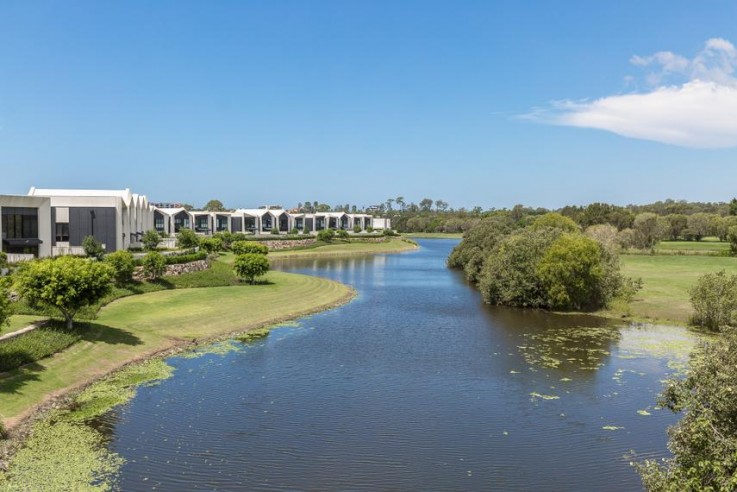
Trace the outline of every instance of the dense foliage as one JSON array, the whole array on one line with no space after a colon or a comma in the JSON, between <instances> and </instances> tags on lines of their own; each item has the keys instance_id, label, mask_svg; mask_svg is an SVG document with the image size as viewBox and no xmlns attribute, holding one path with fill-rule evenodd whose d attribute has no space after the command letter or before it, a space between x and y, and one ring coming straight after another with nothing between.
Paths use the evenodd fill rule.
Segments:
<instances>
[{"instance_id":1,"label":"dense foliage","mask_svg":"<svg viewBox=\"0 0 737 492\"><path fill-rule=\"evenodd\" d=\"M317 234L317 239L318 241L329 242L335 237L335 231L332 229L326 229L319 231Z\"/></svg>"},{"instance_id":2,"label":"dense foliage","mask_svg":"<svg viewBox=\"0 0 737 492\"><path fill-rule=\"evenodd\" d=\"M248 253L236 256L234 264L234 271L238 277L245 279L251 284L254 284L255 278L265 275L269 270L269 262L265 255L254 253Z\"/></svg>"},{"instance_id":3,"label":"dense foliage","mask_svg":"<svg viewBox=\"0 0 737 492\"><path fill-rule=\"evenodd\" d=\"M200 240L200 247L209 253L215 253L223 250L223 242L221 238L212 236L214 237L207 237Z\"/></svg>"},{"instance_id":4,"label":"dense foliage","mask_svg":"<svg viewBox=\"0 0 737 492\"><path fill-rule=\"evenodd\" d=\"M0 328L7 324L9 317L11 313L10 306L10 302L8 285L8 281L5 280L5 278L0 277Z\"/></svg>"},{"instance_id":5,"label":"dense foliage","mask_svg":"<svg viewBox=\"0 0 737 492\"><path fill-rule=\"evenodd\" d=\"M57 258L32 261L24 264L16 275L18 290L22 298L31 306L46 306L54 308L60 312L66 321L68 329L72 327L74 317L81 308L97 302L109 292L114 271L108 264L70 256L64 256Z\"/></svg>"},{"instance_id":6,"label":"dense foliage","mask_svg":"<svg viewBox=\"0 0 737 492\"><path fill-rule=\"evenodd\" d=\"M133 256L129 251L120 250L109 254L104 257L105 262L113 268L113 280L117 286L121 286L132 281L135 267L135 261Z\"/></svg>"},{"instance_id":7,"label":"dense foliage","mask_svg":"<svg viewBox=\"0 0 737 492\"><path fill-rule=\"evenodd\" d=\"M727 275L725 271L707 274L700 277L690 291L690 297L693 308L692 323L698 326L706 328L712 331L719 331L725 327L737 327L737 275Z\"/></svg>"},{"instance_id":8,"label":"dense foliage","mask_svg":"<svg viewBox=\"0 0 737 492\"><path fill-rule=\"evenodd\" d=\"M525 228L500 215L482 220L465 234L463 240L448 257L448 266L463 270L468 280L477 284L485 301L491 304L525 307L548 308L564 310L592 310L606 306L613 298L638 286L626 280L619 272L619 263L612 244L615 231L599 227L584 235L577 224L568 218L556 213L551 213L535 218Z\"/></svg>"},{"instance_id":9,"label":"dense foliage","mask_svg":"<svg viewBox=\"0 0 737 492\"><path fill-rule=\"evenodd\" d=\"M251 253L266 255L268 254L268 247L264 245L257 242L251 241L237 241L231 244L231 249L234 254L239 255Z\"/></svg>"},{"instance_id":10,"label":"dense foliage","mask_svg":"<svg viewBox=\"0 0 737 492\"><path fill-rule=\"evenodd\" d=\"M93 236L86 236L82 242L82 246L83 250L88 257L100 259L104 254L104 250L101 243Z\"/></svg>"},{"instance_id":11,"label":"dense foliage","mask_svg":"<svg viewBox=\"0 0 737 492\"><path fill-rule=\"evenodd\" d=\"M155 229L150 229L145 232L142 237L141 241L145 250L150 251L156 250L161 241L161 236Z\"/></svg>"},{"instance_id":12,"label":"dense foliage","mask_svg":"<svg viewBox=\"0 0 737 492\"><path fill-rule=\"evenodd\" d=\"M0 372L10 371L23 365L36 361L60 351L75 343L81 339L81 331L77 326L72 330L49 327L40 327L28 333L0 342Z\"/></svg>"},{"instance_id":13,"label":"dense foliage","mask_svg":"<svg viewBox=\"0 0 737 492\"><path fill-rule=\"evenodd\" d=\"M163 255L154 251L145 255L141 262L144 274L148 279L153 280L157 279L164 275L166 268L166 260Z\"/></svg>"},{"instance_id":14,"label":"dense foliage","mask_svg":"<svg viewBox=\"0 0 737 492\"><path fill-rule=\"evenodd\" d=\"M184 228L177 233L176 242L177 247L183 249L189 249L197 247L199 244L199 238L193 230Z\"/></svg>"},{"instance_id":15,"label":"dense foliage","mask_svg":"<svg viewBox=\"0 0 737 492\"><path fill-rule=\"evenodd\" d=\"M683 412L683 417L677 424L669 429L669 448L674 457L661 462L649 460L637 466L647 490L657 492L706 491L737 491L737 334L731 329L704 345L692 356L687 376L682 380L672 379L667 382L666 388L660 399L659 404L675 412Z\"/></svg>"}]
</instances>

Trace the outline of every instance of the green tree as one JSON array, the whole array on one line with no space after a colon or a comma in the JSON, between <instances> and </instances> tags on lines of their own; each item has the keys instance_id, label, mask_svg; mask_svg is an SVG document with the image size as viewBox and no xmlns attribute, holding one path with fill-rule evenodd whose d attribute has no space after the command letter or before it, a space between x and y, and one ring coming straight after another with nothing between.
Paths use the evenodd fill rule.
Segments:
<instances>
[{"instance_id":1,"label":"green tree","mask_svg":"<svg viewBox=\"0 0 737 492\"><path fill-rule=\"evenodd\" d=\"M161 237L159 233L153 229L148 229L143 235L141 241L145 250L150 251L156 250L161 241Z\"/></svg>"},{"instance_id":2,"label":"green tree","mask_svg":"<svg viewBox=\"0 0 737 492\"><path fill-rule=\"evenodd\" d=\"M709 228L711 215L706 213L696 213L688 216L688 233L697 241L699 241L709 233Z\"/></svg>"},{"instance_id":3,"label":"green tree","mask_svg":"<svg viewBox=\"0 0 737 492\"><path fill-rule=\"evenodd\" d=\"M166 260L164 256L156 251L152 251L144 256L142 260L143 274L150 280L155 280L163 276L166 271Z\"/></svg>"},{"instance_id":4,"label":"green tree","mask_svg":"<svg viewBox=\"0 0 737 492\"><path fill-rule=\"evenodd\" d=\"M478 277L487 258L499 242L512 231L512 227L508 220L498 217L489 217L481 221L466 232L462 241L452 251L448 258L447 263L449 267L463 270L467 279L474 283L478 281Z\"/></svg>"},{"instance_id":5,"label":"green tree","mask_svg":"<svg viewBox=\"0 0 737 492\"><path fill-rule=\"evenodd\" d=\"M87 256L92 258L101 259L104 254L104 250L101 243L93 236L86 236L82 242L82 247L84 251Z\"/></svg>"},{"instance_id":6,"label":"green tree","mask_svg":"<svg viewBox=\"0 0 737 492\"><path fill-rule=\"evenodd\" d=\"M250 253L255 254L268 255L268 248L266 245L253 241L236 241L231 245L231 249L234 254L239 255L248 254Z\"/></svg>"},{"instance_id":7,"label":"green tree","mask_svg":"<svg viewBox=\"0 0 737 492\"><path fill-rule=\"evenodd\" d=\"M117 286L122 286L132 281L135 268L135 261L133 256L129 251L120 250L109 254L104 257L104 261L109 265L110 265L113 271L113 280Z\"/></svg>"},{"instance_id":8,"label":"green tree","mask_svg":"<svg viewBox=\"0 0 737 492\"><path fill-rule=\"evenodd\" d=\"M580 227L571 219L555 212L550 212L535 218L530 227L534 230L542 228L556 228L566 232L576 232L580 231Z\"/></svg>"},{"instance_id":9,"label":"green tree","mask_svg":"<svg viewBox=\"0 0 737 492\"><path fill-rule=\"evenodd\" d=\"M729 206L729 215L732 216L737 216L737 198L734 198L730 201Z\"/></svg>"},{"instance_id":10,"label":"green tree","mask_svg":"<svg viewBox=\"0 0 737 492\"><path fill-rule=\"evenodd\" d=\"M729 225L726 219L718 215L711 215L709 221L709 235L719 238L722 242L727 240L728 229Z\"/></svg>"},{"instance_id":11,"label":"green tree","mask_svg":"<svg viewBox=\"0 0 737 492\"><path fill-rule=\"evenodd\" d=\"M20 296L32 307L47 306L59 310L66 322L68 328L73 327L73 319L79 310L85 306L96 303L110 291L113 274L113 270L108 264L70 256L65 256L53 259L46 259L25 263L17 275L17 284Z\"/></svg>"},{"instance_id":12,"label":"green tree","mask_svg":"<svg viewBox=\"0 0 737 492\"><path fill-rule=\"evenodd\" d=\"M419 202L419 206L421 210L426 212L431 210L433 203L434 203L432 199L428 198L424 198Z\"/></svg>"},{"instance_id":13,"label":"green tree","mask_svg":"<svg viewBox=\"0 0 737 492\"><path fill-rule=\"evenodd\" d=\"M581 234L565 233L555 240L545 252L537 266L537 273L547 293L549 307L562 310L591 310L603 307L620 291L622 278L619 274L616 256L607 257L607 251L594 240Z\"/></svg>"},{"instance_id":14,"label":"green tree","mask_svg":"<svg viewBox=\"0 0 737 492\"><path fill-rule=\"evenodd\" d=\"M253 284L256 278L265 275L269 270L269 262L264 254L248 253L246 254L236 256L234 264L234 271L237 276L246 280L251 284Z\"/></svg>"},{"instance_id":15,"label":"green tree","mask_svg":"<svg viewBox=\"0 0 737 492\"><path fill-rule=\"evenodd\" d=\"M665 492L737 491L737 335L733 328L702 345L692 356L685 379L672 378L667 381L665 389L657 404L683 416L680 421L668 430L668 447L674 457L662 461L648 460L637 465L645 488L650 491Z\"/></svg>"},{"instance_id":16,"label":"green tree","mask_svg":"<svg viewBox=\"0 0 737 492\"><path fill-rule=\"evenodd\" d=\"M182 228L184 229L180 229L176 239L176 244L178 248L185 249L189 249L197 247L199 244L199 238L196 234L192 229Z\"/></svg>"},{"instance_id":17,"label":"green tree","mask_svg":"<svg viewBox=\"0 0 737 492\"><path fill-rule=\"evenodd\" d=\"M730 226L728 229L727 239L730 244L730 256L737 256L737 226Z\"/></svg>"},{"instance_id":18,"label":"green tree","mask_svg":"<svg viewBox=\"0 0 737 492\"><path fill-rule=\"evenodd\" d=\"M223 204L220 200L214 199L212 199L207 202L204 207L204 210L214 212L221 212L226 210Z\"/></svg>"},{"instance_id":19,"label":"green tree","mask_svg":"<svg viewBox=\"0 0 737 492\"><path fill-rule=\"evenodd\" d=\"M698 278L696 283L690 291L690 299L693 307L692 324L703 327L713 331L718 331L726 326L737 327L737 275L728 275L723 270L719 272L706 274Z\"/></svg>"},{"instance_id":20,"label":"green tree","mask_svg":"<svg viewBox=\"0 0 737 492\"><path fill-rule=\"evenodd\" d=\"M635 238L638 247L645 249L652 249L657 242L663 237L666 231L666 224L657 214L647 212L639 214L635 217L634 224Z\"/></svg>"},{"instance_id":21,"label":"green tree","mask_svg":"<svg viewBox=\"0 0 737 492\"><path fill-rule=\"evenodd\" d=\"M674 241L682 238L684 232L688 227L688 216L681 214L668 214L665 218L668 222L667 238Z\"/></svg>"}]
</instances>

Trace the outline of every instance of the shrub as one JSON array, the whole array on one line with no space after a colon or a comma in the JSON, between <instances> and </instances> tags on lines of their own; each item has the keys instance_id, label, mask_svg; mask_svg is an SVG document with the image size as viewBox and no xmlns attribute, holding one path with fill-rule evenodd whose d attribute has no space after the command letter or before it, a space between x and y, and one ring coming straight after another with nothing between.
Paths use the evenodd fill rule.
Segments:
<instances>
[{"instance_id":1,"label":"shrub","mask_svg":"<svg viewBox=\"0 0 737 492\"><path fill-rule=\"evenodd\" d=\"M228 231L224 231L216 233L212 236L215 238L220 239L222 246L222 250L229 250L234 239L232 233Z\"/></svg>"},{"instance_id":2,"label":"shrub","mask_svg":"<svg viewBox=\"0 0 737 492\"><path fill-rule=\"evenodd\" d=\"M145 232L142 237L141 241L145 251L151 251L156 250L161 241L161 237L159 233L154 229L150 229Z\"/></svg>"},{"instance_id":3,"label":"shrub","mask_svg":"<svg viewBox=\"0 0 737 492\"><path fill-rule=\"evenodd\" d=\"M177 237L176 244L178 248L187 249L196 248L199 244L199 238L196 234L192 229L180 229Z\"/></svg>"},{"instance_id":4,"label":"shrub","mask_svg":"<svg viewBox=\"0 0 737 492\"><path fill-rule=\"evenodd\" d=\"M357 224L353 226L353 232L357 234L363 231L360 225Z\"/></svg>"},{"instance_id":5,"label":"shrub","mask_svg":"<svg viewBox=\"0 0 737 492\"><path fill-rule=\"evenodd\" d=\"M59 311L65 319L68 328L72 327L73 319L79 310L100 300L110 291L113 269L107 264L70 256L64 256L53 259L45 259L26 263L22 266L17 275L17 284L20 295L31 307L44 306L53 308Z\"/></svg>"},{"instance_id":6,"label":"shrub","mask_svg":"<svg viewBox=\"0 0 737 492\"><path fill-rule=\"evenodd\" d=\"M335 231L332 229L326 229L319 231L317 234L317 240L320 241L327 242L331 242L335 236Z\"/></svg>"},{"instance_id":7,"label":"shrub","mask_svg":"<svg viewBox=\"0 0 737 492\"><path fill-rule=\"evenodd\" d=\"M82 242L82 247L84 251L87 256L92 258L101 259L104 254L104 251L101 243L97 239L92 236L86 236Z\"/></svg>"},{"instance_id":8,"label":"shrub","mask_svg":"<svg viewBox=\"0 0 737 492\"><path fill-rule=\"evenodd\" d=\"M166 268L166 260L164 256L159 253L154 251L147 254L142 260L143 272L146 277L151 280L157 279L164 275Z\"/></svg>"},{"instance_id":9,"label":"shrub","mask_svg":"<svg viewBox=\"0 0 737 492\"><path fill-rule=\"evenodd\" d=\"M24 365L47 357L68 347L81 339L80 329L67 330L44 326L22 335L0 342L0 372L10 371Z\"/></svg>"},{"instance_id":10,"label":"shrub","mask_svg":"<svg viewBox=\"0 0 737 492\"><path fill-rule=\"evenodd\" d=\"M0 269L7 267L8 263L7 262L7 254L4 252L0 251Z\"/></svg>"},{"instance_id":11,"label":"shrub","mask_svg":"<svg viewBox=\"0 0 737 492\"><path fill-rule=\"evenodd\" d=\"M447 262L448 266L452 268L463 269L468 280L472 282L478 282L478 277L487 258L498 242L512 231L509 221L496 217L491 217L481 221L464 234L464 239L453 250L449 256Z\"/></svg>"},{"instance_id":12,"label":"shrub","mask_svg":"<svg viewBox=\"0 0 737 492\"><path fill-rule=\"evenodd\" d=\"M690 290L690 299L694 310L691 321L695 325L714 331L718 331L726 326L737 327L737 275L727 275L725 271L706 274L698 278L696 285Z\"/></svg>"},{"instance_id":13,"label":"shrub","mask_svg":"<svg viewBox=\"0 0 737 492\"><path fill-rule=\"evenodd\" d=\"M221 251L223 248L223 244L221 239L217 237L211 237L209 238L204 238L200 240L200 247L209 253L215 253Z\"/></svg>"},{"instance_id":14,"label":"shrub","mask_svg":"<svg viewBox=\"0 0 737 492\"><path fill-rule=\"evenodd\" d=\"M372 233L374 230L375 229L371 226L369 226L366 228L366 232L368 233Z\"/></svg>"},{"instance_id":15,"label":"shrub","mask_svg":"<svg viewBox=\"0 0 737 492\"><path fill-rule=\"evenodd\" d=\"M390 229L384 229L382 233L385 236L397 236L398 234L394 231Z\"/></svg>"},{"instance_id":16,"label":"shrub","mask_svg":"<svg viewBox=\"0 0 737 492\"><path fill-rule=\"evenodd\" d=\"M132 254L127 251L120 250L109 254L104 257L105 262L113 268L113 279L116 285L121 286L132 281L134 269L135 269L135 261Z\"/></svg>"},{"instance_id":17,"label":"shrub","mask_svg":"<svg viewBox=\"0 0 737 492\"><path fill-rule=\"evenodd\" d=\"M341 238L342 239L347 239L349 238L349 234L346 230L342 229L339 229L336 233L337 237Z\"/></svg>"},{"instance_id":18,"label":"shrub","mask_svg":"<svg viewBox=\"0 0 737 492\"><path fill-rule=\"evenodd\" d=\"M250 284L254 284L255 278L266 274L269 270L269 263L265 255L253 253L247 253L236 257L234 264L234 271L237 276L247 280Z\"/></svg>"},{"instance_id":19,"label":"shrub","mask_svg":"<svg viewBox=\"0 0 737 492\"><path fill-rule=\"evenodd\" d=\"M279 226L273 226L270 232L273 235L280 235L280 233L278 227Z\"/></svg>"},{"instance_id":20,"label":"shrub","mask_svg":"<svg viewBox=\"0 0 737 492\"><path fill-rule=\"evenodd\" d=\"M6 280L6 278L0 278L0 328L6 324L7 324L11 313L11 308L8 287L9 280Z\"/></svg>"},{"instance_id":21,"label":"shrub","mask_svg":"<svg viewBox=\"0 0 737 492\"><path fill-rule=\"evenodd\" d=\"M268 254L268 246L252 241L238 241L233 243L231 248L233 252L237 255L249 254L250 253L266 255Z\"/></svg>"},{"instance_id":22,"label":"shrub","mask_svg":"<svg viewBox=\"0 0 737 492\"><path fill-rule=\"evenodd\" d=\"M207 253L203 251L186 254L172 255L168 255L164 257L166 265L183 264L207 259Z\"/></svg>"},{"instance_id":23,"label":"shrub","mask_svg":"<svg viewBox=\"0 0 737 492\"><path fill-rule=\"evenodd\" d=\"M298 228L294 227L291 231L290 234L293 235L298 235L300 232Z\"/></svg>"}]
</instances>

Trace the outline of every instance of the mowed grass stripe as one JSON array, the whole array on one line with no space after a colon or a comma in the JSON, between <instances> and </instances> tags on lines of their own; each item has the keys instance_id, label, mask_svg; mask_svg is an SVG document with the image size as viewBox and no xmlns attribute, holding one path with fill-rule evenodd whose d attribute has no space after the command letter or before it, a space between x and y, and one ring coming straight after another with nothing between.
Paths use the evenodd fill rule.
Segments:
<instances>
[{"instance_id":1,"label":"mowed grass stripe","mask_svg":"<svg viewBox=\"0 0 737 492\"><path fill-rule=\"evenodd\" d=\"M142 359L192 339L206 339L263 326L320 310L348 300L352 295L352 290L347 286L322 278L279 272L271 272L265 277L270 283L266 285L219 287L160 291L121 299L103 308L97 319L90 323L90 330L83 341L56 355L10 373L0 379L0 416L11 426L46 398L79 387L132 361Z\"/></svg>"}]
</instances>

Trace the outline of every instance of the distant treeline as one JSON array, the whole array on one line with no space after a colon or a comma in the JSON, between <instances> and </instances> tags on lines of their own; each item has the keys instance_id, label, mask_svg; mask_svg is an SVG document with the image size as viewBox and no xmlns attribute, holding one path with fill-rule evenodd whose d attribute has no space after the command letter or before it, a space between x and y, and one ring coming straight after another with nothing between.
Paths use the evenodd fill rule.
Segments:
<instances>
[{"instance_id":1,"label":"distant treeline","mask_svg":"<svg viewBox=\"0 0 737 492\"><path fill-rule=\"evenodd\" d=\"M496 217L503 218L521 226L528 224L536 218L549 212L556 212L571 219L584 229L596 225L608 224L620 231L634 230L640 221L654 221L652 234L656 239L687 240L699 240L706 236L716 236L725 240L729 226L737 225L737 199L729 203L721 202L688 202L669 199L645 205L633 205L621 206L603 203L594 203L584 206L568 206L555 210L528 207L517 205L510 209L495 209L483 211L479 206L471 210L450 208L412 207L383 210L382 214L391 218L393 228L401 232L447 232L451 233L466 232L485 218Z\"/></svg>"}]
</instances>

